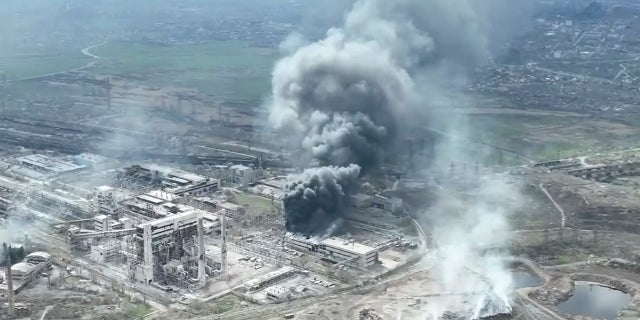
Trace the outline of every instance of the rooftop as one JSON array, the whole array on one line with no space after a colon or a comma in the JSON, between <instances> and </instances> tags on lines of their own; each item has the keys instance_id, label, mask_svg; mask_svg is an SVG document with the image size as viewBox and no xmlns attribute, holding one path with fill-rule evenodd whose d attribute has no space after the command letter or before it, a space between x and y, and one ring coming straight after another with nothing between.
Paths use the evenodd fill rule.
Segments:
<instances>
[{"instance_id":1,"label":"rooftop","mask_svg":"<svg viewBox=\"0 0 640 320\"><path fill-rule=\"evenodd\" d=\"M17 273L26 274L34 270L35 268L35 266L34 265L22 262L16 264L11 267L11 271L14 273Z\"/></svg>"},{"instance_id":2,"label":"rooftop","mask_svg":"<svg viewBox=\"0 0 640 320\"><path fill-rule=\"evenodd\" d=\"M44 155L40 154L33 154L15 158L18 163L24 164L50 171L54 173L60 173L72 171L84 168L85 166L76 164L72 161L62 158L57 158Z\"/></svg>"},{"instance_id":3,"label":"rooftop","mask_svg":"<svg viewBox=\"0 0 640 320\"><path fill-rule=\"evenodd\" d=\"M47 260L52 258L51 254L50 254L46 252L34 252L26 256L27 259L32 258L38 258L47 259Z\"/></svg>"},{"instance_id":4,"label":"rooftop","mask_svg":"<svg viewBox=\"0 0 640 320\"><path fill-rule=\"evenodd\" d=\"M357 254L361 255L365 255L375 251L378 249L369 246L357 243L353 241L349 241L345 239L337 237L330 237L320 241L319 243L332 247L340 249Z\"/></svg>"}]
</instances>

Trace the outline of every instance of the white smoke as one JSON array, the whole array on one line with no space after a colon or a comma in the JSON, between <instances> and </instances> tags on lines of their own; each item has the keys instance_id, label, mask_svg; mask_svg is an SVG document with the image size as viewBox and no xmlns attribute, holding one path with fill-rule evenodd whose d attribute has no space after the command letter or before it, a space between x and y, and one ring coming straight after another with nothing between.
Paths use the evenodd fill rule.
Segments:
<instances>
[{"instance_id":1,"label":"white smoke","mask_svg":"<svg viewBox=\"0 0 640 320\"><path fill-rule=\"evenodd\" d=\"M454 295L442 299L440 304L432 305L428 311L428 316L432 319L441 319L442 315L451 308L465 308L464 312L469 318L474 319L485 316L511 312L512 277L505 260L504 245L508 243L510 232L508 217L522 203L518 186L512 183L507 175L501 174L492 175L478 178L477 184L457 194L450 192L440 197L436 204L429 209L428 215L434 227L433 238L435 249L433 256L434 267L433 271L442 292ZM453 185L446 188L454 189Z\"/></svg>"}]
</instances>

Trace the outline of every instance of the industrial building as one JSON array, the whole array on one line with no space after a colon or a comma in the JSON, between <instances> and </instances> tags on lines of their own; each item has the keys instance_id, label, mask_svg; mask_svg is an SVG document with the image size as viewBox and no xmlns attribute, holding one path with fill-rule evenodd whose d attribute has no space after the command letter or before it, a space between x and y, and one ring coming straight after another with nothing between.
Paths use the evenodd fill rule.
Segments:
<instances>
[{"instance_id":1,"label":"industrial building","mask_svg":"<svg viewBox=\"0 0 640 320\"><path fill-rule=\"evenodd\" d=\"M92 211L99 215L105 215L110 217L113 219L117 219L120 217L120 213L118 209L117 202L114 196L114 188L107 186L99 186L95 188L94 197L93 209Z\"/></svg>"},{"instance_id":2,"label":"industrial building","mask_svg":"<svg viewBox=\"0 0 640 320\"><path fill-rule=\"evenodd\" d=\"M353 206L359 209L375 208L391 212L394 212L402 208L403 203L402 199L395 197L391 197L380 194L370 195L360 193L352 196Z\"/></svg>"},{"instance_id":3,"label":"industrial building","mask_svg":"<svg viewBox=\"0 0 640 320\"><path fill-rule=\"evenodd\" d=\"M51 267L53 262L51 254L50 254L46 252L33 252L25 257L25 261L30 264L35 265L41 264L41 263L45 265L45 269L47 269Z\"/></svg>"},{"instance_id":4,"label":"industrial building","mask_svg":"<svg viewBox=\"0 0 640 320\"><path fill-rule=\"evenodd\" d=\"M196 197L194 198L189 198L188 201L183 201L188 204L197 208L207 211L215 211L224 210L226 217L233 218L239 217L246 213L245 207L238 205L209 197Z\"/></svg>"},{"instance_id":5,"label":"industrial building","mask_svg":"<svg viewBox=\"0 0 640 320\"><path fill-rule=\"evenodd\" d=\"M244 288L247 291L256 291L272 285L279 282L291 277L296 274L296 270L291 267L286 266L277 270L270 272L259 277L251 280L245 283Z\"/></svg>"},{"instance_id":6,"label":"industrial building","mask_svg":"<svg viewBox=\"0 0 640 320\"><path fill-rule=\"evenodd\" d=\"M338 263L342 264L347 263L358 265L360 267L367 267L378 263L378 249L337 237L331 237L319 240L315 238L308 238L301 236L291 234L286 237L286 241L289 246L294 249L306 253L310 253L332 263Z\"/></svg>"},{"instance_id":7,"label":"industrial building","mask_svg":"<svg viewBox=\"0 0 640 320\"><path fill-rule=\"evenodd\" d=\"M136 228L135 237L137 252L137 259L132 262L131 269L136 280L149 284L160 278L163 282L174 282L185 281L200 282L204 281L205 268L202 218L195 211L191 211L156 220L140 225ZM171 268L172 265L181 265L181 268Z\"/></svg>"},{"instance_id":8,"label":"industrial building","mask_svg":"<svg viewBox=\"0 0 640 320\"><path fill-rule=\"evenodd\" d=\"M127 170L138 172L138 174L147 175L150 181L158 180L162 188L166 192L181 196L195 196L213 192L219 189L220 183L219 179L214 179L193 173L153 164L141 164L136 166L133 166Z\"/></svg>"},{"instance_id":9,"label":"industrial building","mask_svg":"<svg viewBox=\"0 0 640 320\"><path fill-rule=\"evenodd\" d=\"M87 166L76 163L73 158L65 157L54 157L41 154L32 154L14 158L14 165L10 170L18 174L23 173L33 178L59 175L77 171L84 169Z\"/></svg>"},{"instance_id":10,"label":"industrial building","mask_svg":"<svg viewBox=\"0 0 640 320\"><path fill-rule=\"evenodd\" d=\"M47 269L47 265L45 263L37 264L32 264L24 262L20 262L11 266L11 271L12 279L18 281L25 283L29 283L37 278Z\"/></svg>"}]
</instances>

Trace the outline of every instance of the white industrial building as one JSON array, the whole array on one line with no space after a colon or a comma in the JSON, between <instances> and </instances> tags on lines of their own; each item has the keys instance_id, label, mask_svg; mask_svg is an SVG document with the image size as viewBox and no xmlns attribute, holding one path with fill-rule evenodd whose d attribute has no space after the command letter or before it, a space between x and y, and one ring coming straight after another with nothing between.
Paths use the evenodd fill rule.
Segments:
<instances>
[{"instance_id":1,"label":"white industrial building","mask_svg":"<svg viewBox=\"0 0 640 320\"><path fill-rule=\"evenodd\" d=\"M203 236L203 220L201 214L192 209L191 211L173 215L142 224L136 228L135 237L137 244L137 259L131 267L135 280L150 284L159 276L167 277L163 266L169 264L172 260L185 262L196 267L195 276L200 284L205 282L205 252Z\"/></svg>"},{"instance_id":2,"label":"white industrial building","mask_svg":"<svg viewBox=\"0 0 640 320\"><path fill-rule=\"evenodd\" d=\"M375 264L378 260L378 249L337 237L331 237L319 240L315 238L308 238L296 235L287 235L286 240L291 248L307 253L313 254L333 263L346 263L355 264L361 267L367 267Z\"/></svg>"},{"instance_id":3,"label":"white industrial building","mask_svg":"<svg viewBox=\"0 0 640 320\"><path fill-rule=\"evenodd\" d=\"M283 280L291 277L296 274L296 270L291 267L285 266L279 269L262 275L249 281L244 284L244 289L248 291L256 291L268 286L272 285Z\"/></svg>"},{"instance_id":4,"label":"white industrial building","mask_svg":"<svg viewBox=\"0 0 640 320\"><path fill-rule=\"evenodd\" d=\"M40 276L46 269L46 264L32 264L24 262L19 262L21 263L14 264L11 268L12 279L17 281L21 281L27 283L32 281Z\"/></svg>"},{"instance_id":5,"label":"white industrial building","mask_svg":"<svg viewBox=\"0 0 640 320\"><path fill-rule=\"evenodd\" d=\"M152 176L157 177L162 181L163 191L177 195L196 196L213 192L219 189L220 185L220 181L218 179L214 179L197 174L167 167L151 164L141 164L137 167L144 172L146 172Z\"/></svg>"},{"instance_id":6,"label":"white industrial building","mask_svg":"<svg viewBox=\"0 0 640 320\"><path fill-rule=\"evenodd\" d=\"M46 252L33 252L25 257L25 262L26 262L33 265L37 265L41 263L45 264L46 269L47 269L51 267L53 262L52 255Z\"/></svg>"}]
</instances>

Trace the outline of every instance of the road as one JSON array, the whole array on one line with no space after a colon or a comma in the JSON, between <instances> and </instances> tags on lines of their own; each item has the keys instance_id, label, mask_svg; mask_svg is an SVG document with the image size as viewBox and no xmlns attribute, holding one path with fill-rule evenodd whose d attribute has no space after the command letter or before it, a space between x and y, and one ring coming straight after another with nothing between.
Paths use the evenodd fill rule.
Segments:
<instances>
[{"instance_id":1,"label":"road","mask_svg":"<svg viewBox=\"0 0 640 320\"><path fill-rule=\"evenodd\" d=\"M104 42L92 45L81 50L81 53L86 56L96 59L82 66L75 68L63 71L55 72L42 75L27 77L11 80L7 80L6 83L10 83L38 79L53 76L59 75L72 72L80 71L87 68L91 67L98 62L95 60L102 58L89 52L94 48L105 44L106 42L105 40Z\"/></svg>"},{"instance_id":2,"label":"road","mask_svg":"<svg viewBox=\"0 0 640 320\"><path fill-rule=\"evenodd\" d=\"M81 50L81 53L86 56L88 56L95 59L99 59L102 57L93 54L89 51L92 49L103 45L106 44L106 40L102 42L97 44L92 45Z\"/></svg>"},{"instance_id":3,"label":"road","mask_svg":"<svg viewBox=\"0 0 640 320\"><path fill-rule=\"evenodd\" d=\"M45 320L48 313L54 306L46 306L45 310L43 312L42 317L41 315L40 320Z\"/></svg>"},{"instance_id":4,"label":"road","mask_svg":"<svg viewBox=\"0 0 640 320\"><path fill-rule=\"evenodd\" d=\"M561 216L561 227L564 228L566 227L566 216L564 211L561 206L557 203L542 183L538 186L541 190L548 198L559 212Z\"/></svg>"}]
</instances>

